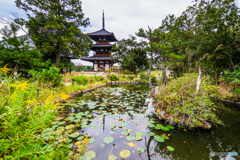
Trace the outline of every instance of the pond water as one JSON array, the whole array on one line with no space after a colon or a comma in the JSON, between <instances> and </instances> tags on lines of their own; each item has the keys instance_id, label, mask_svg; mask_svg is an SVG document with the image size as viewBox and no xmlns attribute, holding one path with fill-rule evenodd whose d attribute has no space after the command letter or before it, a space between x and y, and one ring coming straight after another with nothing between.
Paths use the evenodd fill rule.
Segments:
<instances>
[{"instance_id":1,"label":"pond water","mask_svg":"<svg viewBox=\"0 0 240 160\"><path fill-rule=\"evenodd\" d=\"M214 128L209 131L191 132L187 131L182 127L175 127L164 124L164 122L158 120L153 107L153 101L150 97L150 90L148 85L114 85L99 89L76 99L73 103L67 103L64 112L65 122L62 117L55 120L53 129L49 129L48 132L54 130L68 133L72 139L72 148L75 142L81 141L88 136L87 150L85 151L94 155L94 160L121 159L138 160L178 159L182 160L223 159L225 156L213 156L212 152L236 152L240 155L240 110L236 108L220 106L219 115L224 124ZM230 160L240 159L240 156L229 156L226 158ZM124 156L129 158L123 158Z\"/></svg>"}]
</instances>

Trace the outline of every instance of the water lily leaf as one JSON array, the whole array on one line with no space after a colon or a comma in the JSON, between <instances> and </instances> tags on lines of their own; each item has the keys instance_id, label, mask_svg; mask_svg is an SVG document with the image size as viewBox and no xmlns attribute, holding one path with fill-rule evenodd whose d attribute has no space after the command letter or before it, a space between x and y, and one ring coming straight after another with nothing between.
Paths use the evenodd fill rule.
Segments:
<instances>
[{"instance_id":1,"label":"water lily leaf","mask_svg":"<svg viewBox=\"0 0 240 160\"><path fill-rule=\"evenodd\" d=\"M96 153L93 151L89 151L85 153L82 159L85 160L90 160L96 157Z\"/></svg>"},{"instance_id":2,"label":"water lily leaf","mask_svg":"<svg viewBox=\"0 0 240 160\"><path fill-rule=\"evenodd\" d=\"M129 141L131 141L135 140L135 137L130 135L125 138Z\"/></svg>"},{"instance_id":3,"label":"water lily leaf","mask_svg":"<svg viewBox=\"0 0 240 160\"><path fill-rule=\"evenodd\" d=\"M149 125L147 126L152 128L156 126L153 124L147 124Z\"/></svg>"},{"instance_id":4,"label":"water lily leaf","mask_svg":"<svg viewBox=\"0 0 240 160\"><path fill-rule=\"evenodd\" d=\"M96 125L92 125L88 128L93 129L97 128L96 127Z\"/></svg>"},{"instance_id":5,"label":"water lily leaf","mask_svg":"<svg viewBox=\"0 0 240 160\"><path fill-rule=\"evenodd\" d=\"M149 123L153 123L152 124L156 122L154 121L149 121Z\"/></svg>"},{"instance_id":6,"label":"water lily leaf","mask_svg":"<svg viewBox=\"0 0 240 160\"><path fill-rule=\"evenodd\" d=\"M164 135L160 135L165 139L169 139L169 137L163 134Z\"/></svg>"},{"instance_id":7,"label":"water lily leaf","mask_svg":"<svg viewBox=\"0 0 240 160\"><path fill-rule=\"evenodd\" d=\"M94 138L90 138L89 140L88 138L88 143L92 143L96 140Z\"/></svg>"},{"instance_id":8,"label":"water lily leaf","mask_svg":"<svg viewBox=\"0 0 240 160\"><path fill-rule=\"evenodd\" d=\"M54 120L58 121L64 119L62 118L64 117L59 117Z\"/></svg>"},{"instance_id":9,"label":"water lily leaf","mask_svg":"<svg viewBox=\"0 0 240 160\"><path fill-rule=\"evenodd\" d=\"M124 130L120 133L127 135L129 134L128 130Z\"/></svg>"},{"instance_id":10,"label":"water lily leaf","mask_svg":"<svg viewBox=\"0 0 240 160\"><path fill-rule=\"evenodd\" d=\"M58 125L62 125L66 123L65 121L62 121L58 123Z\"/></svg>"},{"instance_id":11,"label":"water lily leaf","mask_svg":"<svg viewBox=\"0 0 240 160\"><path fill-rule=\"evenodd\" d=\"M58 123L57 121L53 122L50 124L54 125Z\"/></svg>"},{"instance_id":12,"label":"water lily leaf","mask_svg":"<svg viewBox=\"0 0 240 160\"><path fill-rule=\"evenodd\" d=\"M105 137L103 140L104 142L108 144L112 142L113 142L114 138L113 140L113 137Z\"/></svg>"},{"instance_id":13,"label":"water lily leaf","mask_svg":"<svg viewBox=\"0 0 240 160\"><path fill-rule=\"evenodd\" d=\"M167 149L170 151L174 151L174 148L170 146L167 146Z\"/></svg>"},{"instance_id":14,"label":"water lily leaf","mask_svg":"<svg viewBox=\"0 0 240 160\"><path fill-rule=\"evenodd\" d=\"M142 153L146 150L144 149L140 147L139 146L138 150L141 154Z\"/></svg>"},{"instance_id":15,"label":"water lily leaf","mask_svg":"<svg viewBox=\"0 0 240 160\"><path fill-rule=\"evenodd\" d=\"M152 132L148 132L148 135L153 136L156 134Z\"/></svg>"},{"instance_id":16,"label":"water lily leaf","mask_svg":"<svg viewBox=\"0 0 240 160\"><path fill-rule=\"evenodd\" d=\"M76 139L80 141L84 139L84 136L81 136Z\"/></svg>"},{"instance_id":17,"label":"water lily leaf","mask_svg":"<svg viewBox=\"0 0 240 160\"><path fill-rule=\"evenodd\" d=\"M134 147L136 145L134 143L130 142L128 144L130 147Z\"/></svg>"},{"instance_id":18,"label":"water lily leaf","mask_svg":"<svg viewBox=\"0 0 240 160\"><path fill-rule=\"evenodd\" d=\"M119 154L120 157L124 158L128 158L130 155L131 154L129 150L122 150Z\"/></svg>"},{"instance_id":19,"label":"water lily leaf","mask_svg":"<svg viewBox=\"0 0 240 160\"><path fill-rule=\"evenodd\" d=\"M164 142L165 141L163 137L156 135L158 136L154 136L154 137L156 140L156 141L160 142Z\"/></svg>"},{"instance_id":20,"label":"water lily leaf","mask_svg":"<svg viewBox=\"0 0 240 160\"><path fill-rule=\"evenodd\" d=\"M115 132L111 131L108 133L112 134Z\"/></svg>"},{"instance_id":21,"label":"water lily leaf","mask_svg":"<svg viewBox=\"0 0 240 160\"><path fill-rule=\"evenodd\" d=\"M79 136L80 135L79 132L75 132L71 134L70 137L75 138Z\"/></svg>"},{"instance_id":22,"label":"water lily leaf","mask_svg":"<svg viewBox=\"0 0 240 160\"><path fill-rule=\"evenodd\" d=\"M174 129L174 126L169 125L165 126L170 129Z\"/></svg>"},{"instance_id":23,"label":"water lily leaf","mask_svg":"<svg viewBox=\"0 0 240 160\"><path fill-rule=\"evenodd\" d=\"M89 126L87 125L82 125L81 128L85 128Z\"/></svg>"},{"instance_id":24,"label":"water lily leaf","mask_svg":"<svg viewBox=\"0 0 240 160\"><path fill-rule=\"evenodd\" d=\"M71 116L67 118L71 121L72 121L76 118L73 116Z\"/></svg>"},{"instance_id":25,"label":"water lily leaf","mask_svg":"<svg viewBox=\"0 0 240 160\"><path fill-rule=\"evenodd\" d=\"M160 126L156 126L156 127L154 128L158 130L162 128Z\"/></svg>"},{"instance_id":26,"label":"water lily leaf","mask_svg":"<svg viewBox=\"0 0 240 160\"><path fill-rule=\"evenodd\" d=\"M136 135L142 136L143 134L143 132L138 131L137 130Z\"/></svg>"},{"instance_id":27,"label":"water lily leaf","mask_svg":"<svg viewBox=\"0 0 240 160\"><path fill-rule=\"evenodd\" d=\"M69 125L68 125L64 128L68 130L71 129L72 129L76 126L71 124Z\"/></svg>"},{"instance_id":28,"label":"water lily leaf","mask_svg":"<svg viewBox=\"0 0 240 160\"><path fill-rule=\"evenodd\" d=\"M136 135L135 138L135 140L139 141L142 140L142 136L138 135Z\"/></svg>"},{"instance_id":29,"label":"water lily leaf","mask_svg":"<svg viewBox=\"0 0 240 160\"><path fill-rule=\"evenodd\" d=\"M116 160L117 159L116 156L115 156L111 154L110 156L109 154L108 160Z\"/></svg>"},{"instance_id":30,"label":"water lily leaf","mask_svg":"<svg viewBox=\"0 0 240 160\"><path fill-rule=\"evenodd\" d=\"M165 131L169 131L169 128L165 127L160 128Z\"/></svg>"}]
</instances>

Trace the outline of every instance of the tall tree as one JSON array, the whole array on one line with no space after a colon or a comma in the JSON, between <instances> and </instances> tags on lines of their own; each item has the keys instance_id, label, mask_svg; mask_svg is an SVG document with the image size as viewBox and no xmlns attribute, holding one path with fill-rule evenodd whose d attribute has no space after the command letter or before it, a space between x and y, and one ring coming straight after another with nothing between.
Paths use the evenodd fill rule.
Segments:
<instances>
[{"instance_id":1,"label":"tall tree","mask_svg":"<svg viewBox=\"0 0 240 160\"><path fill-rule=\"evenodd\" d=\"M112 56L116 59L117 59L121 60L119 61L121 65L124 70L128 70L136 74L137 70L143 70L143 69L148 67L148 61L146 53L145 46L143 42L138 42L135 37L132 36L131 38L127 39L122 39L122 40L117 42L112 49L117 53Z\"/></svg>"},{"instance_id":2,"label":"tall tree","mask_svg":"<svg viewBox=\"0 0 240 160\"><path fill-rule=\"evenodd\" d=\"M16 4L18 8L25 10L28 14L28 20L20 19L15 20L18 24L25 25L29 30L29 35L32 39L36 45L45 55L46 59L50 58L59 64L61 57L76 56L82 55L86 55L88 52L92 43L89 37L81 32L80 27L87 27L89 24L89 18L84 19L84 13L83 15L81 4L82 4L81 0L16 0Z\"/></svg>"}]
</instances>

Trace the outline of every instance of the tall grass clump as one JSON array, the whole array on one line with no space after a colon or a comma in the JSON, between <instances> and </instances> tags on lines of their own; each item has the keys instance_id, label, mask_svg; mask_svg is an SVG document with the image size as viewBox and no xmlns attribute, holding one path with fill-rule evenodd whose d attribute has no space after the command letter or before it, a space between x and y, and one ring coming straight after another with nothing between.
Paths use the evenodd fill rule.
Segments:
<instances>
[{"instance_id":1,"label":"tall grass clump","mask_svg":"<svg viewBox=\"0 0 240 160\"><path fill-rule=\"evenodd\" d=\"M219 124L220 122L215 113L216 107L210 99L210 94L216 94L216 87L210 84L210 77L202 77L201 84L201 88L199 93L196 93L196 87L198 75L196 74L185 74L184 76L171 81L167 85L163 85L159 86L156 96L157 105L156 105L159 118L167 120L170 124L181 124L185 125L189 127L200 127L208 129L211 128L211 124L208 121Z\"/></svg>"}]
</instances>

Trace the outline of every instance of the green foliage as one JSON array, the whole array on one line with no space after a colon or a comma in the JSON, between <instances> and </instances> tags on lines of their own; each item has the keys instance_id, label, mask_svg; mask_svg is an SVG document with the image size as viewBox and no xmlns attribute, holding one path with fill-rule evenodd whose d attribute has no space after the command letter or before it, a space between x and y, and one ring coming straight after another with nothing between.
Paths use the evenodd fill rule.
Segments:
<instances>
[{"instance_id":1,"label":"green foliage","mask_svg":"<svg viewBox=\"0 0 240 160\"><path fill-rule=\"evenodd\" d=\"M148 67L148 61L146 51L144 48L144 44L142 43L138 43L135 37L131 37L130 39L122 39L122 40L117 42L113 47L115 51L118 54L113 54L114 58L118 59L122 59L124 61L120 61L121 67L125 70L124 74L134 74L138 71L136 70L142 70Z\"/></svg>"},{"instance_id":2,"label":"green foliage","mask_svg":"<svg viewBox=\"0 0 240 160\"><path fill-rule=\"evenodd\" d=\"M80 85L86 85L88 83L89 79L89 77L85 76L75 76L70 79L74 82L75 82Z\"/></svg>"},{"instance_id":3,"label":"green foliage","mask_svg":"<svg viewBox=\"0 0 240 160\"><path fill-rule=\"evenodd\" d=\"M54 62L59 63L61 57L77 57L80 55L87 55L92 43L90 38L85 34L84 35L78 27L87 27L89 24L89 18L84 19L84 15L82 11L81 1L79 0L64 1L64 4L58 1L52 0L45 1L39 0L16 0L16 4L18 8L23 10L28 13L28 21L21 18L15 19L15 22L19 24L28 28L29 35L34 42L37 48L41 49L44 54L44 59L50 59Z\"/></svg>"},{"instance_id":4,"label":"green foliage","mask_svg":"<svg viewBox=\"0 0 240 160\"><path fill-rule=\"evenodd\" d=\"M94 76L95 80L98 81L103 81L104 79L104 77L102 76Z\"/></svg>"},{"instance_id":5,"label":"green foliage","mask_svg":"<svg viewBox=\"0 0 240 160\"><path fill-rule=\"evenodd\" d=\"M134 80L135 76L133 75L129 75L128 74L127 79L132 80Z\"/></svg>"},{"instance_id":6,"label":"green foliage","mask_svg":"<svg viewBox=\"0 0 240 160\"><path fill-rule=\"evenodd\" d=\"M19 37L21 38L16 37L17 30L18 32L20 28L12 23L10 25L10 29L6 26L2 29L1 29L0 33L3 35L3 39L0 43L0 67L2 67L6 64L8 64L8 67L14 69L16 65L19 67L18 71L24 75L26 76L29 71L34 69L35 70L40 70L49 66L49 61L45 62L41 61L43 56L38 49L35 49L29 46L29 42L27 37Z\"/></svg>"},{"instance_id":7,"label":"green foliage","mask_svg":"<svg viewBox=\"0 0 240 160\"><path fill-rule=\"evenodd\" d=\"M109 80L114 81L118 81L119 79L120 78L116 75L114 74L110 74L107 76Z\"/></svg>"},{"instance_id":8,"label":"green foliage","mask_svg":"<svg viewBox=\"0 0 240 160\"><path fill-rule=\"evenodd\" d=\"M155 75L151 75L151 82L156 83L157 83L157 77Z\"/></svg>"},{"instance_id":9,"label":"green foliage","mask_svg":"<svg viewBox=\"0 0 240 160\"><path fill-rule=\"evenodd\" d=\"M32 74L32 78L33 80L37 80L40 83L45 83L50 84L55 87L60 85L61 81L61 80L63 76L59 74L59 69L54 66L52 66L48 69L44 69L41 71L40 72L34 71L33 70L28 73Z\"/></svg>"},{"instance_id":10,"label":"green foliage","mask_svg":"<svg viewBox=\"0 0 240 160\"><path fill-rule=\"evenodd\" d=\"M156 95L157 100L162 107L159 106L158 112L162 111L166 111L167 118L170 122L177 123L182 123L181 119L185 119L184 123L188 126L192 127L201 126L203 125L202 121L207 120L217 123L221 123L216 116L215 111L216 111L216 107L210 99L210 94L216 95L216 87L208 84L210 83L210 77L202 77L201 83L201 87L200 92L196 95L197 74L185 74L184 76L171 81L166 85L159 86L159 89Z\"/></svg>"}]
</instances>

